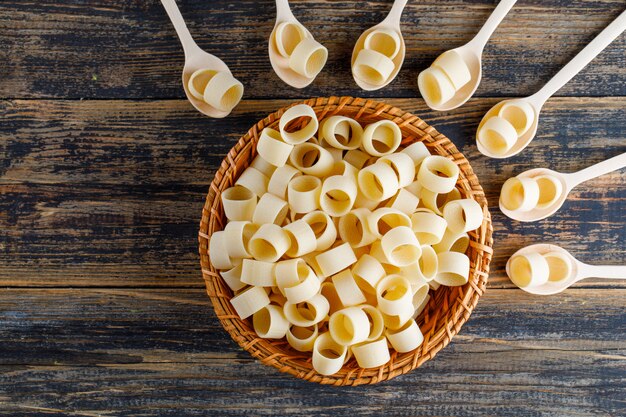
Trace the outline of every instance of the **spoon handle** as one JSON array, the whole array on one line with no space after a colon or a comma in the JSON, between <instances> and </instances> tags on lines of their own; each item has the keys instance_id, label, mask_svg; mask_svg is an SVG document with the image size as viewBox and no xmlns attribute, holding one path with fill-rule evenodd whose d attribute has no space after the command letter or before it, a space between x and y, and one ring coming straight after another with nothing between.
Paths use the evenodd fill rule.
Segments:
<instances>
[{"instance_id":1,"label":"spoon handle","mask_svg":"<svg viewBox=\"0 0 626 417\"><path fill-rule=\"evenodd\" d=\"M292 20L296 20L292 13L289 5L288 0L276 0L276 5L277 21L280 22Z\"/></svg>"},{"instance_id":2,"label":"spoon handle","mask_svg":"<svg viewBox=\"0 0 626 417\"><path fill-rule=\"evenodd\" d=\"M547 100L577 74L588 64L626 29L626 11L624 11L598 35L555 75L553 76L543 88L529 98L537 108L541 108Z\"/></svg>"},{"instance_id":3,"label":"spoon handle","mask_svg":"<svg viewBox=\"0 0 626 417\"><path fill-rule=\"evenodd\" d=\"M597 278L614 279L626 279L626 266L598 266L585 264L581 264L579 267L579 277L577 280L593 277Z\"/></svg>"},{"instance_id":4,"label":"spoon handle","mask_svg":"<svg viewBox=\"0 0 626 417\"><path fill-rule=\"evenodd\" d=\"M395 0L389 13L385 19L385 22L393 25L399 28L402 14L405 7L409 0Z\"/></svg>"},{"instance_id":5,"label":"spoon handle","mask_svg":"<svg viewBox=\"0 0 626 417\"><path fill-rule=\"evenodd\" d=\"M473 39L467 44L478 51L479 56L493 33L510 10L513 7L517 0L501 0L488 19Z\"/></svg>"},{"instance_id":6,"label":"spoon handle","mask_svg":"<svg viewBox=\"0 0 626 417\"><path fill-rule=\"evenodd\" d=\"M568 182L570 182L570 188L573 188L581 183L616 170L626 167L626 153L623 153L614 157L581 170L567 175Z\"/></svg>"},{"instance_id":7,"label":"spoon handle","mask_svg":"<svg viewBox=\"0 0 626 417\"><path fill-rule=\"evenodd\" d=\"M199 49L199 48L193 39L186 25L183 17L175 1L176 0L161 0L162 3L176 31L183 48L186 58L193 51Z\"/></svg>"}]
</instances>

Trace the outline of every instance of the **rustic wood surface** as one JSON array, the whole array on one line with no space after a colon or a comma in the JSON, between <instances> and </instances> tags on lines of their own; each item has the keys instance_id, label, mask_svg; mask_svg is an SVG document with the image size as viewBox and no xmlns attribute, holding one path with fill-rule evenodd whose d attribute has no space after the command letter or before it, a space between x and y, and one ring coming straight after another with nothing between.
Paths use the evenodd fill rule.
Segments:
<instances>
[{"instance_id":1,"label":"rustic wood surface","mask_svg":"<svg viewBox=\"0 0 626 417\"><path fill-rule=\"evenodd\" d=\"M557 242L588 263L626 265L626 171L614 172L576 188L559 214L531 225L509 221L497 209L498 192L505 178L535 166L573 171L626 151L626 36L621 36L544 106L538 137L523 154L505 161L489 160L478 153L472 136L485 110L502 98L531 94L626 7L624 0L519 0L485 49L483 81L474 99L458 110L444 113L429 111L415 91L415 77L437 54L470 40L495 6L492 0L409 1L403 21L408 57L398 79L384 90L367 94L355 88L346 58L360 32L383 18L391 1L292 0L295 15L331 50L327 68L311 87L301 91L285 87L272 72L265 48L274 17L273 1L179 0L180 8L200 46L221 56L246 86L245 99L230 118L214 121L200 115L185 101L179 78L184 55L159 1L94 0L38 1L2 0L0 10L0 416L196 416L312 415L323 416L435 415L456 416L623 416L626 412L626 281L588 280L558 296L539 299L514 288L503 272L506 259L521 246L541 241ZM224 154L254 122L295 99L340 94L378 98L417 114L451 138L467 156L485 188L494 220L495 254L489 288L460 334L436 358L410 374L376 386L353 388L323 387L297 380L258 363L232 342L215 317L203 289L197 253L197 229L206 190Z\"/></svg>"}]
</instances>

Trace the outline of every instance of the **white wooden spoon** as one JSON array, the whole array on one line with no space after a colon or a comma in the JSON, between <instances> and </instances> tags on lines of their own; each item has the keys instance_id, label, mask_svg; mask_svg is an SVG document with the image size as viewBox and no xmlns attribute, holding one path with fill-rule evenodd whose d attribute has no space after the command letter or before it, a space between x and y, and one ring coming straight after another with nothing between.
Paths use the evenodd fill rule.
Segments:
<instances>
[{"instance_id":1,"label":"white wooden spoon","mask_svg":"<svg viewBox=\"0 0 626 417\"><path fill-rule=\"evenodd\" d=\"M222 118L228 115L231 111L224 111L217 109L203 101L196 99L189 91L188 86L191 75L196 71L200 69L210 69L215 71L226 72L232 75L227 65L220 59L215 56L204 51L195 43L174 0L161 0L162 3L176 31L183 48L185 56L185 63L182 74L182 81L185 93L191 104L200 112L210 117L217 118Z\"/></svg>"},{"instance_id":2,"label":"white wooden spoon","mask_svg":"<svg viewBox=\"0 0 626 417\"><path fill-rule=\"evenodd\" d=\"M504 214L513 219L524 222L529 222L541 220L550 216L560 209L572 189L582 183L597 177L622 168L626 167L626 153L624 153L599 163L586 168L577 172L566 174L543 168L532 169L519 174L517 178L535 178L541 176L549 176L560 183L560 187L555 187L558 191L548 206L539 208L537 207L529 211L508 210L500 202L500 209Z\"/></svg>"},{"instance_id":3,"label":"white wooden spoon","mask_svg":"<svg viewBox=\"0 0 626 417\"><path fill-rule=\"evenodd\" d=\"M535 136L537 131L539 115L542 108L546 101L578 73L626 29L626 11L624 11L552 78L546 85L533 95L521 99L505 100L497 104L488 111L479 125L477 133L477 147L482 154L494 158L508 158L521 152L532 140ZM499 114L502 107L507 103L511 106L520 108L518 114L527 121L519 124L527 125L511 147L501 152L495 152L484 145L478 138L478 133L487 120Z\"/></svg>"},{"instance_id":4,"label":"white wooden spoon","mask_svg":"<svg viewBox=\"0 0 626 417\"><path fill-rule=\"evenodd\" d=\"M288 0L276 0L276 5L277 13L276 22L269 39L268 48L269 56L272 67L279 78L289 85L295 88L301 89L309 85L314 81L315 77L307 77L298 73L292 69L289 64L289 59L281 55L277 49L274 41L277 29L282 23L292 23L300 27L305 32L307 37L313 38L312 34L296 19L291 10L289 5ZM327 51L323 61L322 66L326 63Z\"/></svg>"},{"instance_id":5,"label":"white wooden spoon","mask_svg":"<svg viewBox=\"0 0 626 417\"><path fill-rule=\"evenodd\" d=\"M546 283L535 286L529 286L520 288L527 292L538 295L551 295L559 293L563 291L577 282L587 278L626 279L626 266L599 266L591 265L581 262L576 259L567 251L559 246L548 244L534 244L518 250L507 262L506 269L507 275L511 277L510 263L512 259L519 255L525 255L535 253L543 255L556 252L562 255L565 259L569 260L569 268L564 278L557 281L547 281Z\"/></svg>"},{"instance_id":6,"label":"white wooden spoon","mask_svg":"<svg viewBox=\"0 0 626 417\"><path fill-rule=\"evenodd\" d=\"M459 54L469 70L471 77L470 81L458 90L452 98L441 104L436 104L427 99L428 95L422 94L426 103L432 110L445 111L454 109L462 105L470 99L477 89L480 83L482 76L482 54L486 44L495 30L506 16L517 0L502 0L496 7L483 26L474 38L463 46L451 50Z\"/></svg>"},{"instance_id":7,"label":"white wooden spoon","mask_svg":"<svg viewBox=\"0 0 626 417\"><path fill-rule=\"evenodd\" d=\"M364 48L365 40L370 33L377 30L394 32L398 35L399 43L399 50L393 59L394 69L385 81L381 84L375 84L369 83L358 78L353 72L353 76L358 86L364 90L369 91L377 90L383 88L394 80L402 67L405 57L406 49L404 39L401 32L400 25L401 16L408 0L395 0L391 9L386 18L380 23L368 29L361 34L354 47L351 62L351 67L353 68L359 52Z\"/></svg>"}]
</instances>

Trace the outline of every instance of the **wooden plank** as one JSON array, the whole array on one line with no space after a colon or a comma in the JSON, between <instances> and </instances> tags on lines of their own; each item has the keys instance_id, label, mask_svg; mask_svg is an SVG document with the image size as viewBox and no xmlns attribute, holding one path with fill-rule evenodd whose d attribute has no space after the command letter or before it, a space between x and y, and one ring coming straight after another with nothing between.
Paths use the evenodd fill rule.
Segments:
<instances>
[{"instance_id":1,"label":"wooden plank","mask_svg":"<svg viewBox=\"0 0 626 417\"><path fill-rule=\"evenodd\" d=\"M196 252L196 231L206 191L219 162L244 131L264 116L289 102L282 100L246 101L228 120L209 120L198 115L185 101L112 101L10 100L0 104L0 185L0 286L202 286ZM533 224L521 224L505 218L496 207L500 188L506 178L533 167L548 167L566 172L576 170L626 151L622 121L626 119L626 98L559 98L549 102L543 111L539 136L523 154L505 161L487 159L477 152L473 138L475 126L495 99L475 99L459 110L440 114L428 111L420 100L388 99L390 103L420 115L450 137L470 160L486 191L494 221L496 248L490 284L495 287L511 287L502 270L507 258L523 245L541 241L559 242L588 263L626 264L626 224L621 209L626 203L626 172L621 170L577 187L562 210L550 219ZM583 285L624 286L620 282L592 281Z\"/></svg>"},{"instance_id":2,"label":"wooden plank","mask_svg":"<svg viewBox=\"0 0 626 417\"><path fill-rule=\"evenodd\" d=\"M159 2L132 2L113 0L105 3L90 1L38 2L4 0L0 7L0 98L184 98L179 76L183 65L183 54L172 26ZM349 60L354 43L363 30L379 22L389 9L389 1L348 1L302 0L291 3L295 14L331 52L327 68L316 82L304 92L285 86L272 71L267 56L267 40L274 24L275 12L273 2L268 0L261 4L254 0L227 1L179 0L181 10L200 47L220 56L246 86L246 98L318 96L356 94L371 96L416 97L415 76L444 50L459 46L473 37L494 8L494 0L435 0L410 2L404 14L402 29L407 43L407 59L399 78L382 92L365 93L357 89L350 75ZM518 3L487 45L484 60L484 78L477 96L527 95L534 92L623 10L623 0L526 0ZM626 45L626 37L622 36L558 94L587 96L626 95L626 57L623 52Z\"/></svg>"},{"instance_id":3,"label":"wooden plank","mask_svg":"<svg viewBox=\"0 0 626 417\"><path fill-rule=\"evenodd\" d=\"M626 354L626 322L623 309L624 289L573 291L551 298L549 306L520 291L489 289L463 330L447 348L421 368L392 382L357 389L325 387L301 381L260 364L239 348L220 327L202 290L97 290L91 289L45 290L9 289L0 300L0 409L10 415L77 415L94 416L267 415L320 416L435 415L475 416L489 415L596 416L616 416L624 414Z\"/></svg>"},{"instance_id":4,"label":"wooden plank","mask_svg":"<svg viewBox=\"0 0 626 417\"><path fill-rule=\"evenodd\" d=\"M34 183L49 185L85 183L112 186L144 185L148 187L169 187L181 185L204 186L226 153L247 130L263 117L295 100L245 100L228 119L210 119L202 116L184 100L134 101L108 100L6 100L0 102L0 141L2 161L0 172L4 183ZM475 146L475 129L483 115L498 99L489 98L473 99L461 108L448 112L435 112L427 108L422 100L389 98L383 100L418 115L449 137L473 164L508 174L524 168L532 161L564 170L573 170L625 149L623 121L626 116L626 97L606 98L555 98L548 102L542 111L538 136L522 154L506 160L491 160L479 154Z\"/></svg>"}]
</instances>

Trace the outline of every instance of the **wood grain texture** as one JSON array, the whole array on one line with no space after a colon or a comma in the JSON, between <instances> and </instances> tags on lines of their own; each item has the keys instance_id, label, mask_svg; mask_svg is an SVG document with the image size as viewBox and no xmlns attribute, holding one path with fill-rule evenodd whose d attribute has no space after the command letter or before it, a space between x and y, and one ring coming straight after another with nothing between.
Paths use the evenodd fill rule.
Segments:
<instances>
[{"instance_id":1,"label":"wood grain texture","mask_svg":"<svg viewBox=\"0 0 626 417\"><path fill-rule=\"evenodd\" d=\"M245 99L230 118L216 121L201 116L185 101L180 79L184 54L159 0L43 0L3 0L0 4L0 415L12 416L340 416L622 416L626 414L626 283L589 280L553 298L536 298L514 289L502 270L507 259L517 248L540 241L557 242L589 264L626 264L626 171L612 173L576 188L561 211L549 219L529 225L512 222L497 210L498 193L504 179L530 168L545 167L570 172L626 151L626 36L622 35L548 102L542 113L538 137L522 154L505 161L490 160L477 153L474 130L485 111L503 97L531 95L625 8L623 0L519 0L485 48L482 82L474 99L458 110L440 113L428 110L416 92L415 76L443 51L460 45L472 38L494 8L496 0L410 0L401 25L407 44L407 60L397 80L380 92L364 93L355 87L347 59L361 31L383 19L392 1L291 0L294 13L331 51L326 69L311 87L301 91L284 86L270 68L265 46L275 18L274 0L177 0L198 45L220 56L246 86ZM197 232L203 201L214 172L232 145L254 122L295 99L342 94L379 98L418 115L452 139L470 161L487 194L494 223L495 252L489 288L460 334L434 359L412 373L383 384L354 389L316 386L263 366L235 345L216 319L203 289L197 253Z\"/></svg>"},{"instance_id":2,"label":"wood grain texture","mask_svg":"<svg viewBox=\"0 0 626 417\"><path fill-rule=\"evenodd\" d=\"M0 358L0 402L18 415L46 411L54 414L137 416L170 416L193 415L237 416L244 415L343 416L414 415L617 416L622 414L626 382L622 376L626 365L626 318L621 301L626 294L624 289L586 291L583 302L579 290L552 298L553 306L548 308L529 295L506 290L488 291L459 336L434 359L412 373L373 387L343 388L318 386L282 374L255 361L231 341L216 321L203 290L43 290L13 289L0 300L0 343L5 354Z\"/></svg>"},{"instance_id":3,"label":"wood grain texture","mask_svg":"<svg viewBox=\"0 0 626 417\"><path fill-rule=\"evenodd\" d=\"M10 100L0 103L0 147L6 155L0 171L0 236L4 236L0 258L0 286L201 286L195 238L204 197L214 172L228 150L252 124L289 101L281 100L244 101L228 120L209 120L195 113L186 101L120 101ZM428 110L420 99L387 99L389 103L419 115L453 140L470 161L486 192L494 222L495 253L490 286L512 287L502 271L507 258L520 247L540 240L561 243L584 261L601 264L626 264L626 223L621 209L626 205L626 172L620 170L575 188L564 208L551 218L531 225L516 223L503 216L497 207L499 191L504 180L531 167L547 167L566 172L574 171L626 151L623 121L626 117L626 98L555 98L543 110L539 135L524 153L505 162L481 157L474 143L475 126L496 99L474 99L460 109L442 114ZM583 286L621 286L622 282L590 281Z\"/></svg>"},{"instance_id":4,"label":"wood grain texture","mask_svg":"<svg viewBox=\"0 0 626 417\"><path fill-rule=\"evenodd\" d=\"M179 76L183 65L183 52L163 9L158 0L130 1L125 0L45 2L5 0L0 4L0 38L5 46L0 49L0 57L11 63L0 67L0 98L184 98ZM329 62L321 76L305 93L282 85L272 70L267 55L267 43L275 18L274 0L206 1L179 1L181 11L200 46L222 58L246 87L245 99L355 94L356 86L350 75L349 60L354 43L363 30L379 22L389 10L390 1L297 0L292 2L294 13L330 51ZM521 0L502 23L487 46L484 58L484 78L476 96L529 95L539 88L603 28L625 8L622 0ZM404 14L402 29L407 45L407 59L398 79L383 91L363 94L372 97L417 97L415 77L441 52L461 45L473 37L494 8L494 0L422 0L409 2ZM626 57L623 52L626 45L626 36L621 36L585 70L560 91L560 95L593 96L626 95Z\"/></svg>"}]
</instances>

